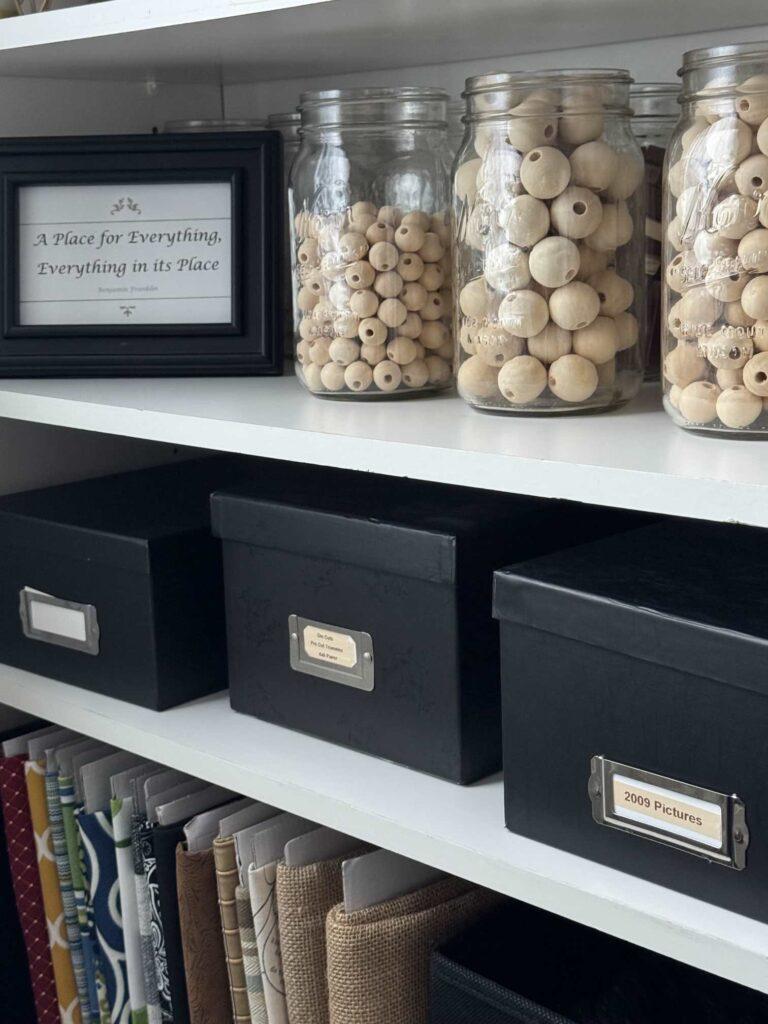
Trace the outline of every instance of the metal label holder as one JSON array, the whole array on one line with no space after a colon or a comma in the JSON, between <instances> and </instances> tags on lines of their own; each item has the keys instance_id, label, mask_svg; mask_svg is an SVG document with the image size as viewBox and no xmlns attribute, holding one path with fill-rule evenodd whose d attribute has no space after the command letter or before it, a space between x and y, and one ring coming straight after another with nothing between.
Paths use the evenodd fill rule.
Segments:
<instances>
[{"instance_id":1,"label":"metal label holder","mask_svg":"<svg viewBox=\"0 0 768 1024\"><path fill-rule=\"evenodd\" d=\"M311 620L292 614L289 618L290 665L293 670L368 692L374 690L374 668L373 641L371 635L365 632L347 629ZM327 631L350 639L355 643L357 655L355 665L350 667L328 663L313 656L306 649L304 638L306 627L315 630Z\"/></svg>"},{"instance_id":2,"label":"metal label holder","mask_svg":"<svg viewBox=\"0 0 768 1024\"><path fill-rule=\"evenodd\" d=\"M82 652L95 656L99 654L100 646L100 634L96 606L79 603L57 598L25 587L19 592L19 611L24 635L30 639ZM85 641L57 633L36 628L33 624L32 603L47 605L57 608L74 611L83 614Z\"/></svg>"}]
</instances>

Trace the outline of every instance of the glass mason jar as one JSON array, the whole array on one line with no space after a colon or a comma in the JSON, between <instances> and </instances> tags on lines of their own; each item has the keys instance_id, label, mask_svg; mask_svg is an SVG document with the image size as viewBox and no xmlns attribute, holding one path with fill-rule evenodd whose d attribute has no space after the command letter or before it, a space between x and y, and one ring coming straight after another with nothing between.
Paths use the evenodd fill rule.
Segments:
<instances>
[{"instance_id":1,"label":"glass mason jar","mask_svg":"<svg viewBox=\"0 0 768 1024\"><path fill-rule=\"evenodd\" d=\"M446 123L447 94L440 90L402 87L304 93L301 102L301 146L291 172L290 187L297 376L312 393L348 397L400 397L449 387L452 383L451 278L449 214L450 170Z\"/></svg>"},{"instance_id":2,"label":"glass mason jar","mask_svg":"<svg viewBox=\"0 0 768 1024\"><path fill-rule=\"evenodd\" d=\"M639 142L645 162L646 209L645 256L646 288L646 322L644 351L645 379L657 381L660 375L662 206L663 191L662 186L663 166L666 150L679 116L679 101L680 89L678 83L634 83L630 89L630 104L633 110L632 129Z\"/></svg>"},{"instance_id":3,"label":"glass mason jar","mask_svg":"<svg viewBox=\"0 0 768 1024\"><path fill-rule=\"evenodd\" d=\"M462 100L449 102L447 110L448 138L448 145L452 157L457 154L462 145L465 133L464 116L466 109L466 103Z\"/></svg>"},{"instance_id":4,"label":"glass mason jar","mask_svg":"<svg viewBox=\"0 0 768 1024\"><path fill-rule=\"evenodd\" d=\"M638 144L631 131L628 93L631 80L627 71L583 70L545 73L488 74L468 80L465 92L469 130L455 165L454 214L458 384L460 395L475 407L515 413L572 413L617 407L636 395L642 380L642 337L645 312L643 260L644 246L644 165Z\"/></svg>"},{"instance_id":5,"label":"glass mason jar","mask_svg":"<svg viewBox=\"0 0 768 1024\"><path fill-rule=\"evenodd\" d=\"M728 434L768 436L768 173L768 43L750 43L698 50L685 54L681 71L683 82L681 118L669 147L665 169L664 234L665 277L662 346L665 407L676 423L684 428Z\"/></svg>"},{"instance_id":6,"label":"glass mason jar","mask_svg":"<svg viewBox=\"0 0 768 1024\"><path fill-rule=\"evenodd\" d=\"M288 360L292 360L293 318L292 276L291 263L290 216L288 205L288 185L291 166L299 150L301 115L297 112L269 114L266 127L280 132L283 142L283 183L285 202L285 225L282 260L283 286L283 317L286 340L285 358L288 367Z\"/></svg>"}]
</instances>

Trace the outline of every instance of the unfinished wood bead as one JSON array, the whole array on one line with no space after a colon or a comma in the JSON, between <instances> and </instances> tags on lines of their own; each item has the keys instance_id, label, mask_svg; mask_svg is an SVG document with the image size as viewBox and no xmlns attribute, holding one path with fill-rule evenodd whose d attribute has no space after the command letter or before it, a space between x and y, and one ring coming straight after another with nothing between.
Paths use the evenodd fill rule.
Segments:
<instances>
[{"instance_id":1,"label":"unfinished wood bead","mask_svg":"<svg viewBox=\"0 0 768 1024\"><path fill-rule=\"evenodd\" d=\"M478 330L476 337L475 346L477 356L485 362L498 368L511 358L523 354L525 344L522 338L511 335L499 325L486 325Z\"/></svg>"},{"instance_id":2,"label":"unfinished wood bead","mask_svg":"<svg viewBox=\"0 0 768 1024\"><path fill-rule=\"evenodd\" d=\"M574 353L570 353L559 358L549 367L548 380L549 387L555 396L568 403L578 403L586 401L593 395L598 385L598 375L597 370L593 363L587 359Z\"/></svg>"},{"instance_id":3,"label":"unfinished wood bead","mask_svg":"<svg viewBox=\"0 0 768 1024\"><path fill-rule=\"evenodd\" d=\"M557 118L546 113L541 107L534 104L526 104L525 101L511 111L511 116L506 127L506 142L515 149L524 154L535 148L550 145L555 139L558 133L558 127Z\"/></svg>"},{"instance_id":4,"label":"unfinished wood bead","mask_svg":"<svg viewBox=\"0 0 768 1024\"><path fill-rule=\"evenodd\" d=\"M747 328L755 324L755 319L747 315L744 311L740 301L726 302L723 307L723 317L726 323L731 326Z\"/></svg>"},{"instance_id":5,"label":"unfinished wood bead","mask_svg":"<svg viewBox=\"0 0 768 1024\"><path fill-rule=\"evenodd\" d=\"M562 356L568 354L572 348L572 334L550 321L540 333L527 339L527 346L529 354L533 356L548 366Z\"/></svg>"},{"instance_id":6,"label":"unfinished wood bead","mask_svg":"<svg viewBox=\"0 0 768 1024\"><path fill-rule=\"evenodd\" d=\"M739 258L727 258L714 261L710 266L705 277L705 286L710 295L722 302L731 302L739 299L749 279Z\"/></svg>"},{"instance_id":7,"label":"unfinished wood bead","mask_svg":"<svg viewBox=\"0 0 768 1024\"><path fill-rule=\"evenodd\" d=\"M420 334L418 336L420 341L426 349L438 349L447 341L450 335L448 327L440 321L431 321L424 324Z\"/></svg>"},{"instance_id":8,"label":"unfinished wood bead","mask_svg":"<svg viewBox=\"0 0 768 1024\"><path fill-rule=\"evenodd\" d=\"M591 141L577 147L570 155L571 183L576 186L582 186L598 194L604 192L611 184L616 176L619 166L619 156L613 148L603 141Z\"/></svg>"},{"instance_id":9,"label":"unfinished wood bead","mask_svg":"<svg viewBox=\"0 0 768 1024\"><path fill-rule=\"evenodd\" d=\"M386 271L376 275L374 286L374 291L383 298L395 298L400 295L403 290L404 285L401 276L395 271Z\"/></svg>"},{"instance_id":10,"label":"unfinished wood bead","mask_svg":"<svg viewBox=\"0 0 768 1024\"><path fill-rule=\"evenodd\" d=\"M426 232L423 243L417 252L425 263L434 263L441 260L445 253L445 248L438 235L433 232Z\"/></svg>"},{"instance_id":11,"label":"unfinished wood bead","mask_svg":"<svg viewBox=\"0 0 768 1024\"><path fill-rule=\"evenodd\" d=\"M761 124L757 131L756 138L757 145L759 149L764 155L768 155L768 116Z\"/></svg>"},{"instance_id":12,"label":"unfinished wood bead","mask_svg":"<svg viewBox=\"0 0 768 1024\"><path fill-rule=\"evenodd\" d=\"M353 292L350 298L349 303L350 310L360 317L365 318L374 316L377 311L379 303L378 296L371 290L367 289Z\"/></svg>"},{"instance_id":13,"label":"unfinished wood bead","mask_svg":"<svg viewBox=\"0 0 768 1024\"><path fill-rule=\"evenodd\" d=\"M476 354L476 336L479 328L469 324L465 323L461 325L459 332L459 343L462 350L469 354Z\"/></svg>"},{"instance_id":14,"label":"unfinished wood bead","mask_svg":"<svg viewBox=\"0 0 768 1024\"><path fill-rule=\"evenodd\" d=\"M397 298L387 298L382 301L379 307L377 315L379 320L388 328L396 328L403 324L407 316L408 311L403 303Z\"/></svg>"},{"instance_id":15,"label":"unfinished wood bead","mask_svg":"<svg viewBox=\"0 0 768 1024\"><path fill-rule=\"evenodd\" d=\"M377 220L376 216L371 214L363 214L358 217L350 220L348 227L350 232L354 232L362 235L367 238L367 231Z\"/></svg>"},{"instance_id":16,"label":"unfinished wood bead","mask_svg":"<svg viewBox=\"0 0 768 1024\"><path fill-rule=\"evenodd\" d=\"M346 262L350 262L362 259L368 251L369 245L364 235L353 232L348 232L340 237L338 251Z\"/></svg>"},{"instance_id":17,"label":"unfinished wood bead","mask_svg":"<svg viewBox=\"0 0 768 1024\"><path fill-rule=\"evenodd\" d=\"M597 365L604 363L614 358L617 350L617 335L615 322L612 317L604 316L597 316L593 322L586 327L575 330L572 336L573 351Z\"/></svg>"},{"instance_id":18,"label":"unfinished wood bead","mask_svg":"<svg viewBox=\"0 0 768 1024\"><path fill-rule=\"evenodd\" d=\"M682 416L690 423L703 425L713 421L717 416L716 405L720 391L716 384L709 381L696 381L684 387L680 396L678 408Z\"/></svg>"},{"instance_id":19,"label":"unfinished wood bead","mask_svg":"<svg viewBox=\"0 0 768 1024\"><path fill-rule=\"evenodd\" d=\"M321 377L322 371L321 366L311 362L307 365L303 366L301 373L302 378L309 389L314 392L318 392L324 390Z\"/></svg>"},{"instance_id":20,"label":"unfinished wood bead","mask_svg":"<svg viewBox=\"0 0 768 1024\"><path fill-rule=\"evenodd\" d=\"M589 277L588 284L597 292L600 303L600 313L604 316L615 317L629 308L634 300L634 287L630 282L619 275L612 269L607 269Z\"/></svg>"},{"instance_id":21,"label":"unfinished wood bead","mask_svg":"<svg viewBox=\"0 0 768 1024\"><path fill-rule=\"evenodd\" d=\"M445 316L450 312L450 308L441 292L432 292L427 294L427 298L422 308L418 311L423 321L433 321L438 320Z\"/></svg>"},{"instance_id":22,"label":"unfinished wood bead","mask_svg":"<svg viewBox=\"0 0 768 1024\"><path fill-rule=\"evenodd\" d=\"M539 147L529 151L524 157L520 169L520 176L523 186L530 195L543 200L549 200L557 196L568 186L571 176L571 166L567 157L556 147Z\"/></svg>"},{"instance_id":23,"label":"unfinished wood bead","mask_svg":"<svg viewBox=\"0 0 768 1024\"><path fill-rule=\"evenodd\" d=\"M608 252L599 252L590 248L581 241L577 246L579 254L579 270L577 274L577 279L583 281L588 281L589 277L606 269L609 263L609 258L612 254Z\"/></svg>"},{"instance_id":24,"label":"unfinished wood bead","mask_svg":"<svg viewBox=\"0 0 768 1024\"><path fill-rule=\"evenodd\" d=\"M459 367L457 378L457 386L461 396L470 400L485 400L498 396L498 371L475 355L465 360Z\"/></svg>"},{"instance_id":25,"label":"unfinished wood bead","mask_svg":"<svg viewBox=\"0 0 768 1024\"><path fill-rule=\"evenodd\" d=\"M360 260L354 262L347 267L345 273L345 280L348 286L354 290L361 290L370 288L374 281L376 276L376 270L366 261Z\"/></svg>"},{"instance_id":26,"label":"unfinished wood bead","mask_svg":"<svg viewBox=\"0 0 768 1024\"><path fill-rule=\"evenodd\" d=\"M422 248L426 236L426 232L416 224L410 223L411 224L402 223L395 231L394 241L398 248L403 252L417 252Z\"/></svg>"},{"instance_id":27,"label":"unfinished wood bead","mask_svg":"<svg viewBox=\"0 0 768 1024\"><path fill-rule=\"evenodd\" d=\"M768 273L768 229L762 228L757 228L747 233L738 243L738 261L748 273Z\"/></svg>"},{"instance_id":28,"label":"unfinished wood bead","mask_svg":"<svg viewBox=\"0 0 768 1024\"><path fill-rule=\"evenodd\" d=\"M491 315L498 307L498 299L488 285L484 277L479 277L471 280L463 287L459 295L459 304L462 314L475 320L480 320Z\"/></svg>"},{"instance_id":29,"label":"unfinished wood bead","mask_svg":"<svg viewBox=\"0 0 768 1024\"><path fill-rule=\"evenodd\" d=\"M761 351L752 357L743 368L743 380L745 385L753 394L764 398L768 397L768 351Z\"/></svg>"},{"instance_id":30,"label":"unfinished wood bead","mask_svg":"<svg viewBox=\"0 0 768 1024\"><path fill-rule=\"evenodd\" d=\"M577 146L598 138L602 135L604 127L604 115L601 111L577 112L565 111L561 116L559 123L559 136L562 141L570 145Z\"/></svg>"},{"instance_id":31,"label":"unfinished wood bead","mask_svg":"<svg viewBox=\"0 0 768 1024\"><path fill-rule=\"evenodd\" d=\"M556 288L563 286L576 277L580 266L580 258L577 246L570 239L559 236L553 236L543 239L534 246L528 259L531 276L539 283L547 287Z\"/></svg>"},{"instance_id":32,"label":"unfinished wood bead","mask_svg":"<svg viewBox=\"0 0 768 1024\"><path fill-rule=\"evenodd\" d=\"M499 322L509 333L521 338L526 338L539 334L545 327L549 319L549 309L546 301L542 296L530 289L521 289L510 293L503 299L500 305L498 315Z\"/></svg>"},{"instance_id":33,"label":"unfinished wood bead","mask_svg":"<svg viewBox=\"0 0 768 1024\"><path fill-rule=\"evenodd\" d=\"M323 328L323 324L310 316L306 316L299 322L299 335L302 340L310 340L322 334Z\"/></svg>"},{"instance_id":34,"label":"unfinished wood bead","mask_svg":"<svg viewBox=\"0 0 768 1024\"><path fill-rule=\"evenodd\" d=\"M437 291L442 288L445 282L445 275L443 270L438 263L425 264L424 271L418 279L418 282L428 291Z\"/></svg>"},{"instance_id":35,"label":"unfinished wood bead","mask_svg":"<svg viewBox=\"0 0 768 1024\"><path fill-rule=\"evenodd\" d=\"M387 359L375 365L373 372L375 385L383 392L391 392L396 390L400 385L402 381L402 373L399 365Z\"/></svg>"},{"instance_id":36,"label":"unfinished wood bead","mask_svg":"<svg viewBox=\"0 0 768 1024\"><path fill-rule=\"evenodd\" d=\"M741 120L754 127L759 126L768 116L768 75L761 74L752 76L737 86L737 92L745 94L735 100L735 112Z\"/></svg>"},{"instance_id":37,"label":"unfinished wood bead","mask_svg":"<svg viewBox=\"0 0 768 1024\"><path fill-rule=\"evenodd\" d=\"M296 345L295 352L296 350L296 361L302 365L310 363L310 348L308 340L300 340Z\"/></svg>"},{"instance_id":38,"label":"unfinished wood bead","mask_svg":"<svg viewBox=\"0 0 768 1024\"><path fill-rule=\"evenodd\" d=\"M339 314L335 311L348 309L350 300L353 292L344 280L338 280L329 289L328 297L334 309L333 316L334 318Z\"/></svg>"},{"instance_id":39,"label":"unfinished wood bead","mask_svg":"<svg viewBox=\"0 0 768 1024\"><path fill-rule=\"evenodd\" d=\"M435 354L450 362L454 356L454 348L452 339L450 337L440 348L434 351Z\"/></svg>"},{"instance_id":40,"label":"unfinished wood bead","mask_svg":"<svg viewBox=\"0 0 768 1024\"><path fill-rule=\"evenodd\" d=\"M617 340L616 344L617 352L624 351L636 345L639 339L639 323L637 318L631 313L626 311L619 314L614 318L616 326Z\"/></svg>"},{"instance_id":41,"label":"unfinished wood bead","mask_svg":"<svg viewBox=\"0 0 768 1024\"><path fill-rule=\"evenodd\" d=\"M426 304L428 295L427 291L422 285L417 282L410 282L401 288L400 298L408 311L412 311L419 312Z\"/></svg>"},{"instance_id":42,"label":"unfinished wood bead","mask_svg":"<svg viewBox=\"0 0 768 1024\"><path fill-rule=\"evenodd\" d=\"M512 199L506 208L502 209L499 216L499 223L509 242L515 245L523 247L530 247L544 237L550 229L550 211L544 202L528 195L521 195Z\"/></svg>"},{"instance_id":43,"label":"unfinished wood bead","mask_svg":"<svg viewBox=\"0 0 768 1024\"><path fill-rule=\"evenodd\" d=\"M317 240L307 238L302 242L297 251L297 260L300 265L307 267L315 267L319 265L320 259L320 250Z\"/></svg>"},{"instance_id":44,"label":"unfinished wood bead","mask_svg":"<svg viewBox=\"0 0 768 1024\"><path fill-rule=\"evenodd\" d=\"M425 232L431 229L431 215L423 211L416 210L404 214L401 220L401 226L415 225Z\"/></svg>"},{"instance_id":45,"label":"unfinished wood bead","mask_svg":"<svg viewBox=\"0 0 768 1024\"><path fill-rule=\"evenodd\" d=\"M735 117L724 117L710 126L704 138L704 150L708 158L719 167L735 168L751 154L753 136L750 127L742 121Z\"/></svg>"},{"instance_id":46,"label":"unfinished wood bead","mask_svg":"<svg viewBox=\"0 0 768 1024\"><path fill-rule=\"evenodd\" d=\"M347 366L359 359L360 345L357 341L347 338L337 338L329 345L329 354L332 361L342 366Z\"/></svg>"},{"instance_id":47,"label":"unfinished wood bead","mask_svg":"<svg viewBox=\"0 0 768 1024\"><path fill-rule=\"evenodd\" d=\"M681 340L676 348L668 352L664 360L664 376L667 381L683 388L695 381L704 379L708 374L708 362L698 353L698 345Z\"/></svg>"},{"instance_id":48,"label":"unfinished wood bead","mask_svg":"<svg viewBox=\"0 0 768 1024\"><path fill-rule=\"evenodd\" d=\"M617 168L614 176L605 192L606 198L614 202L626 200L633 196L642 185L645 173L645 166L642 156L634 151L622 151L617 154Z\"/></svg>"},{"instance_id":49,"label":"unfinished wood bead","mask_svg":"<svg viewBox=\"0 0 768 1024\"><path fill-rule=\"evenodd\" d=\"M729 239L738 240L757 227L757 203L751 197L733 194L722 200L713 208L711 220L714 230L724 237Z\"/></svg>"},{"instance_id":50,"label":"unfinished wood bead","mask_svg":"<svg viewBox=\"0 0 768 1024\"><path fill-rule=\"evenodd\" d=\"M381 345L386 341L387 335L387 328L383 322L377 317L368 317L361 320L358 333L361 342L368 345Z\"/></svg>"},{"instance_id":51,"label":"unfinished wood bead","mask_svg":"<svg viewBox=\"0 0 768 1024\"><path fill-rule=\"evenodd\" d=\"M418 314L414 312L408 312L405 321L398 327L398 334L414 339L420 337L424 326L423 322Z\"/></svg>"},{"instance_id":52,"label":"unfinished wood bead","mask_svg":"<svg viewBox=\"0 0 768 1024\"><path fill-rule=\"evenodd\" d=\"M768 351L768 320L762 319L754 322L750 330L745 332L752 341L756 352Z\"/></svg>"},{"instance_id":53,"label":"unfinished wood bead","mask_svg":"<svg viewBox=\"0 0 768 1024\"><path fill-rule=\"evenodd\" d=\"M373 371L370 365L363 361L355 361L347 366L344 372L344 380L346 387L352 391L363 392L369 388L373 380Z\"/></svg>"},{"instance_id":54,"label":"unfinished wood bead","mask_svg":"<svg viewBox=\"0 0 768 1024\"><path fill-rule=\"evenodd\" d=\"M716 400L716 415L725 426L735 429L743 429L749 426L759 418L763 410L763 403L761 398L751 392L741 383L728 388L720 393Z\"/></svg>"},{"instance_id":55,"label":"unfinished wood bead","mask_svg":"<svg viewBox=\"0 0 768 1024\"><path fill-rule=\"evenodd\" d=\"M381 206L378 212L378 220L382 222L390 224L395 228L399 226L402 220L402 212L399 207L391 205Z\"/></svg>"},{"instance_id":56,"label":"unfinished wood bead","mask_svg":"<svg viewBox=\"0 0 768 1024\"><path fill-rule=\"evenodd\" d=\"M572 331L586 327L593 322L599 313L600 301L596 291L589 285L583 282L574 281L552 292L549 301L549 309L552 320L566 330Z\"/></svg>"},{"instance_id":57,"label":"unfinished wood bead","mask_svg":"<svg viewBox=\"0 0 768 1024\"><path fill-rule=\"evenodd\" d=\"M376 271L383 272L394 270L398 263L400 254L396 245L390 242L381 241L372 245L369 251L368 256L369 261Z\"/></svg>"},{"instance_id":58,"label":"unfinished wood bead","mask_svg":"<svg viewBox=\"0 0 768 1024\"><path fill-rule=\"evenodd\" d=\"M474 158L460 165L457 169L454 178L454 191L458 200L469 203L473 203L476 195L477 187L476 183L478 173L483 161L479 158Z\"/></svg>"},{"instance_id":59,"label":"unfinished wood bead","mask_svg":"<svg viewBox=\"0 0 768 1024\"><path fill-rule=\"evenodd\" d=\"M526 286L530 280L529 263L528 254L521 248L508 243L503 243L489 250L486 255L484 269L485 277L489 285L497 291L508 292Z\"/></svg>"},{"instance_id":60,"label":"unfinished wood bead","mask_svg":"<svg viewBox=\"0 0 768 1024\"><path fill-rule=\"evenodd\" d=\"M753 344L751 340L739 335L738 329L725 327L706 338L699 344L710 364L719 369L742 369L753 354Z\"/></svg>"},{"instance_id":61,"label":"unfinished wood bead","mask_svg":"<svg viewBox=\"0 0 768 1024\"><path fill-rule=\"evenodd\" d=\"M333 392L337 392L343 389L345 385L344 373L346 368L333 362L329 362L322 366L321 375L321 380L325 389Z\"/></svg>"},{"instance_id":62,"label":"unfinished wood bead","mask_svg":"<svg viewBox=\"0 0 768 1024\"><path fill-rule=\"evenodd\" d=\"M452 374L451 366L446 360L434 354L430 354L425 357L425 363L427 367L429 383L434 384L443 384L450 381Z\"/></svg>"},{"instance_id":63,"label":"unfinished wood bead","mask_svg":"<svg viewBox=\"0 0 768 1024\"><path fill-rule=\"evenodd\" d=\"M677 385L672 385L667 393L667 397L670 403L675 409L679 410L679 399L683 389Z\"/></svg>"},{"instance_id":64,"label":"unfinished wood bead","mask_svg":"<svg viewBox=\"0 0 768 1024\"><path fill-rule=\"evenodd\" d=\"M529 355L518 355L504 364L500 370L497 383L499 389L506 400L515 405L524 405L535 401L547 387L547 372L543 364L537 359Z\"/></svg>"},{"instance_id":65,"label":"unfinished wood bead","mask_svg":"<svg viewBox=\"0 0 768 1024\"><path fill-rule=\"evenodd\" d=\"M678 293L682 293L692 286L700 284L707 270L700 264L691 249L677 254L668 262L665 277L666 284L672 290Z\"/></svg>"},{"instance_id":66,"label":"unfinished wood bead","mask_svg":"<svg viewBox=\"0 0 768 1024\"><path fill-rule=\"evenodd\" d=\"M632 218L625 201L619 201L615 203L606 203L602 208L602 218L597 226L585 239L586 244L590 247L599 251L609 251L617 249L631 241L634 229Z\"/></svg>"},{"instance_id":67,"label":"unfinished wood bead","mask_svg":"<svg viewBox=\"0 0 768 1024\"><path fill-rule=\"evenodd\" d=\"M319 294L310 288L305 286L300 289L297 295L297 305L299 310L303 312L311 311L317 304L319 300Z\"/></svg>"},{"instance_id":68,"label":"unfinished wood bead","mask_svg":"<svg viewBox=\"0 0 768 1024\"><path fill-rule=\"evenodd\" d=\"M572 239L581 239L591 235L599 226L603 217L603 207L598 197L590 190L572 185L559 195L552 203L550 210L552 225L559 234ZM616 248L612 245L605 248Z\"/></svg>"},{"instance_id":69,"label":"unfinished wood bead","mask_svg":"<svg viewBox=\"0 0 768 1024\"><path fill-rule=\"evenodd\" d=\"M417 358L402 368L402 378L407 387L414 388L420 388L425 386L429 380L429 370L426 363L423 359Z\"/></svg>"},{"instance_id":70,"label":"unfinished wood bead","mask_svg":"<svg viewBox=\"0 0 768 1024\"><path fill-rule=\"evenodd\" d=\"M718 385L722 390L738 385L743 384L743 370L740 368L736 369L726 368L721 368L716 370L715 378Z\"/></svg>"},{"instance_id":71,"label":"unfinished wood bead","mask_svg":"<svg viewBox=\"0 0 768 1024\"><path fill-rule=\"evenodd\" d=\"M667 239L669 243L678 253L683 249L682 232L682 225L676 216L668 225L667 232Z\"/></svg>"},{"instance_id":72,"label":"unfinished wood bead","mask_svg":"<svg viewBox=\"0 0 768 1024\"><path fill-rule=\"evenodd\" d=\"M403 280L408 282L418 280L422 277L424 270L424 264L420 256L415 253L405 253L400 256L397 266L397 272Z\"/></svg>"},{"instance_id":73,"label":"unfinished wood bead","mask_svg":"<svg viewBox=\"0 0 768 1024\"><path fill-rule=\"evenodd\" d=\"M417 357L418 351L416 343L413 340L403 336L398 336L388 342L386 346L387 358L398 365L404 365L410 363Z\"/></svg>"},{"instance_id":74,"label":"unfinished wood bead","mask_svg":"<svg viewBox=\"0 0 768 1024\"><path fill-rule=\"evenodd\" d=\"M598 377L598 388L612 387L615 383L616 375L616 359L613 358L603 363L596 366Z\"/></svg>"},{"instance_id":75,"label":"unfinished wood bead","mask_svg":"<svg viewBox=\"0 0 768 1024\"><path fill-rule=\"evenodd\" d=\"M360 350L360 358L370 365L373 366L386 359L386 344L381 344L375 345L362 343Z\"/></svg>"},{"instance_id":76,"label":"unfinished wood bead","mask_svg":"<svg viewBox=\"0 0 768 1024\"><path fill-rule=\"evenodd\" d=\"M350 220L356 220L365 215L376 217L377 213L377 208L372 202L363 200L354 203L350 209Z\"/></svg>"},{"instance_id":77,"label":"unfinished wood bead","mask_svg":"<svg viewBox=\"0 0 768 1024\"><path fill-rule=\"evenodd\" d=\"M386 222L377 219L373 224L369 226L366 232L366 239L371 246L380 242L384 242L393 243L395 231L394 226Z\"/></svg>"},{"instance_id":78,"label":"unfinished wood bead","mask_svg":"<svg viewBox=\"0 0 768 1024\"><path fill-rule=\"evenodd\" d=\"M763 275L753 278L748 282L741 295L741 304L746 314L757 320L768 319L768 276Z\"/></svg>"},{"instance_id":79,"label":"unfinished wood bead","mask_svg":"<svg viewBox=\"0 0 768 1024\"><path fill-rule=\"evenodd\" d=\"M760 153L749 157L738 167L735 173L735 182L739 192L743 195L757 199L768 190L768 158Z\"/></svg>"}]
</instances>

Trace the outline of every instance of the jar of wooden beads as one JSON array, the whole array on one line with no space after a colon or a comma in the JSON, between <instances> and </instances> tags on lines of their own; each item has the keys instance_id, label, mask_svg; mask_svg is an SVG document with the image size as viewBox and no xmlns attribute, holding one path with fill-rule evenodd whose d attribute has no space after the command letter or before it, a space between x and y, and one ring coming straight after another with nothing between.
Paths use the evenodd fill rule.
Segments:
<instances>
[{"instance_id":1,"label":"jar of wooden beads","mask_svg":"<svg viewBox=\"0 0 768 1024\"><path fill-rule=\"evenodd\" d=\"M626 71L583 70L546 73L491 74L468 79L465 93L469 131L456 161L454 180L454 222L456 262L458 390L474 407L514 413L573 413L610 409L635 397L642 380L642 348L638 343L644 328L644 162L630 127L628 94L631 78Z\"/></svg>"},{"instance_id":2,"label":"jar of wooden beads","mask_svg":"<svg viewBox=\"0 0 768 1024\"><path fill-rule=\"evenodd\" d=\"M768 135L768 43L731 45L692 51L683 56L682 114L668 151L665 171L664 236L665 278L662 330L664 405L677 424L691 430L768 437Z\"/></svg>"},{"instance_id":3,"label":"jar of wooden beads","mask_svg":"<svg viewBox=\"0 0 768 1024\"><path fill-rule=\"evenodd\" d=\"M453 350L449 211L450 199L450 161L446 122L447 94L437 89L400 87L304 93L301 100L301 145L290 175L296 370L300 380L313 394L342 397L400 397L451 387Z\"/></svg>"}]
</instances>

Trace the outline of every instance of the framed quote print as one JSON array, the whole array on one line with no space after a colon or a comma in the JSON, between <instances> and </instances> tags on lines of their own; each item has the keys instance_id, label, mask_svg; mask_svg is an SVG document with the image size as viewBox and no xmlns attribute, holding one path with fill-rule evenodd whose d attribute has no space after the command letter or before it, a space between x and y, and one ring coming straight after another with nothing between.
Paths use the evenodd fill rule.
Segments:
<instances>
[{"instance_id":1,"label":"framed quote print","mask_svg":"<svg viewBox=\"0 0 768 1024\"><path fill-rule=\"evenodd\" d=\"M233 133L0 140L1 315L0 376L158 376L276 374L283 368L280 289L282 214L280 138L276 132Z\"/></svg>"}]
</instances>

